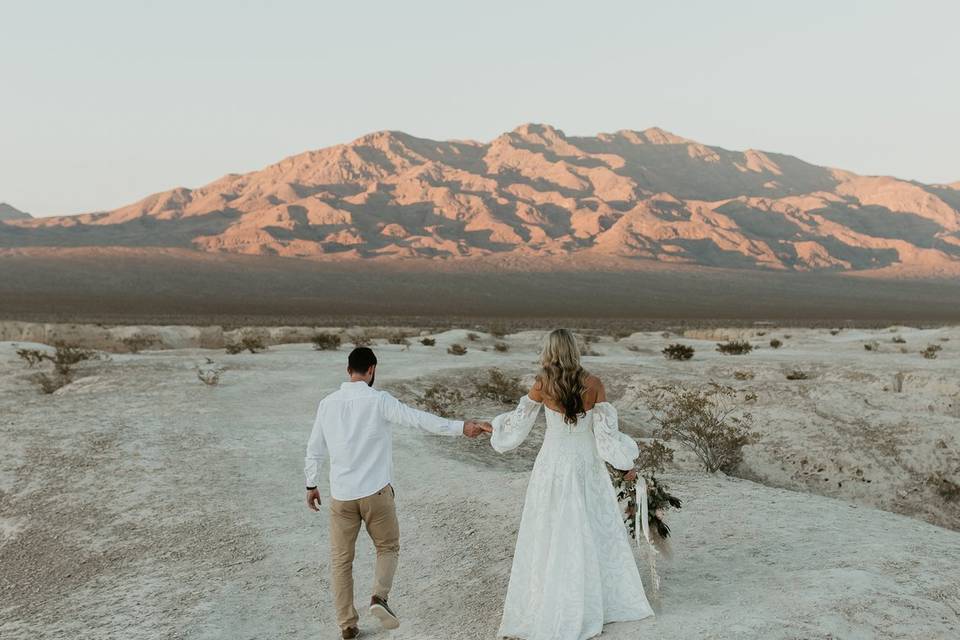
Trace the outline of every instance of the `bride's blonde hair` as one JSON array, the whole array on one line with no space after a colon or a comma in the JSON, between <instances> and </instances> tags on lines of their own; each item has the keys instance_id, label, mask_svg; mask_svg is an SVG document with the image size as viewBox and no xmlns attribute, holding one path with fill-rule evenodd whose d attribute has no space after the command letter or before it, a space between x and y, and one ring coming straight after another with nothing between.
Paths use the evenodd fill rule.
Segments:
<instances>
[{"instance_id":1,"label":"bride's blonde hair","mask_svg":"<svg viewBox=\"0 0 960 640\"><path fill-rule=\"evenodd\" d=\"M546 337L541 356L541 370L537 377L544 394L557 402L563 407L564 421L569 424L573 424L585 413L583 397L587 375L580 363L580 351L574 335L568 329L555 329Z\"/></svg>"}]
</instances>

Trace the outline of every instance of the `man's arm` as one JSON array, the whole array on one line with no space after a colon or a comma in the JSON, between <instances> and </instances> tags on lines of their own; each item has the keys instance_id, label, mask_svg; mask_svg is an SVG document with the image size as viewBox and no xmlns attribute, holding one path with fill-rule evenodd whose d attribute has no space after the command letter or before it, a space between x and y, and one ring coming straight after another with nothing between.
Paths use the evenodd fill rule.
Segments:
<instances>
[{"instance_id":1,"label":"man's arm","mask_svg":"<svg viewBox=\"0 0 960 640\"><path fill-rule=\"evenodd\" d=\"M452 420L413 408L401 402L386 392L380 392L380 407L383 414L388 421L407 426L417 427L436 434L453 436L464 435L473 438L484 432L490 432L489 425L475 420L462 421Z\"/></svg>"},{"instance_id":2,"label":"man's arm","mask_svg":"<svg viewBox=\"0 0 960 640\"><path fill-rule=\"evenodd\" d=\"M308 507L314 511L318 511L321 501L318 487L323 460L326 455L326 446L320 418L320 409L318 408L317 414L306 451L304 473L305 473Z\"/></svg>"}]
</instances>

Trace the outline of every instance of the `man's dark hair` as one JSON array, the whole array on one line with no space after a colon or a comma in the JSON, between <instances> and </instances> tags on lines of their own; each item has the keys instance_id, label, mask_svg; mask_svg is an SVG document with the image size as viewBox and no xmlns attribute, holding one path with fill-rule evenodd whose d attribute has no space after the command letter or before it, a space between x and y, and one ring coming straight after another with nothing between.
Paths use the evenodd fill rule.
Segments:
<instances>
[{"instance_id":1,"label":"man's dark hair","mask_svg":"<svg viewBox=\"0 0 960 640\"><path fill-rule=\"evenodd\" d=\"M353 373L364 374L373 366L377 364L377 359L373 351L368 347L356 347L350 353L348 357L348 370Z\"/></svg>"}]
</instances>

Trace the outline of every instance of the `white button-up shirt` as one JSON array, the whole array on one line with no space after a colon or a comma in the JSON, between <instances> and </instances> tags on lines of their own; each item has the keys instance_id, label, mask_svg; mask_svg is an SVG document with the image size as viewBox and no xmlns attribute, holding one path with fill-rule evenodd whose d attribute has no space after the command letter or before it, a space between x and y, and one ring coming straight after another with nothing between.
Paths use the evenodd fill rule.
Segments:
<instances>
[{"instance_id":1,"label":"white button-up shirt","mask_svg":"<svg viewBox=\"0 0 960 640\"><path fill-rule=\"evenodd\" d=\"M323 459L328 453L330 464L329 476L331 497L341 501L352 500L370 496L392 482L393 461L392 454L392 424L417 427L441 435L461 435L464 422L451 420L409 407L386 392L372 388L362 381L343 383L339 389L326 397L320 402L312 432L308 443L305 462L306 487L318 486Z\"/></svg>"}]
</instances>

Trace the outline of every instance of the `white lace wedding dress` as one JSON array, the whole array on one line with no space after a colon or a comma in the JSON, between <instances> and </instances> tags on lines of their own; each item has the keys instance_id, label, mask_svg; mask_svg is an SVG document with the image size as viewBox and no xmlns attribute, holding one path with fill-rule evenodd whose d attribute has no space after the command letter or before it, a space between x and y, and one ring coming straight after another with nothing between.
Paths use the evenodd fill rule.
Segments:
<instances>
[{"instance_id":1,"label":"white lace wedding dress","mask_svg":"<svg viewBox=\"0 0 960 640\"><path fill-rule=\"evenodd\" d=\"M611 404L604 402L598 403L573 425L565 424L563 414L546 407L547 427L543 444L536 459L527 490L499 636L532 640L583 640L600 634L604 623L642 619L654 614L647 600L613 488L603 460L624 471L631 468L639 452L636 442L619 432L617 412ZM528 436L542 405L525 396L514 411L495 417L491 444L499 453L514 449Z\"/></svg>"}]
</instances>

